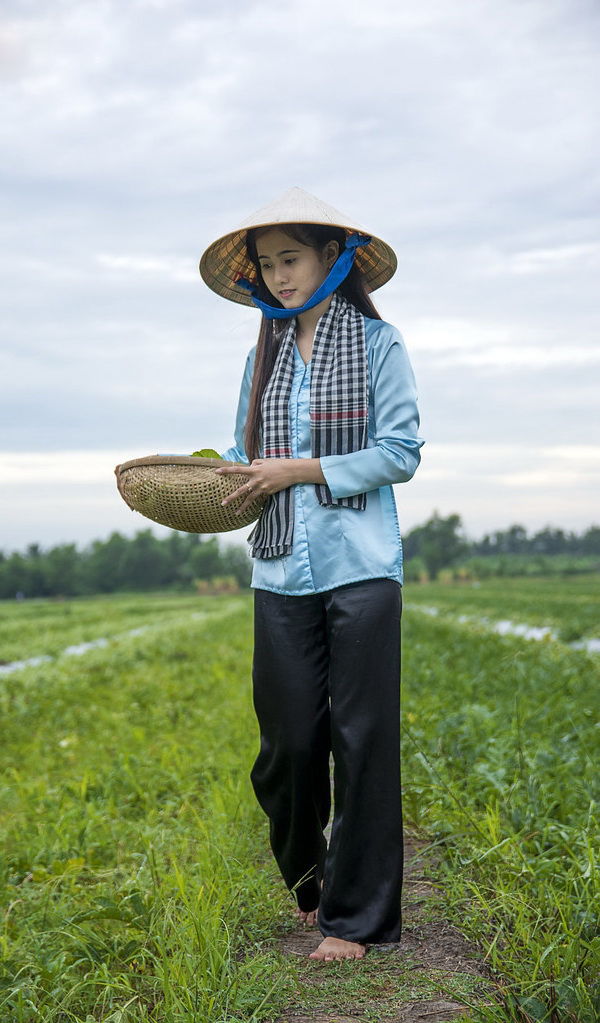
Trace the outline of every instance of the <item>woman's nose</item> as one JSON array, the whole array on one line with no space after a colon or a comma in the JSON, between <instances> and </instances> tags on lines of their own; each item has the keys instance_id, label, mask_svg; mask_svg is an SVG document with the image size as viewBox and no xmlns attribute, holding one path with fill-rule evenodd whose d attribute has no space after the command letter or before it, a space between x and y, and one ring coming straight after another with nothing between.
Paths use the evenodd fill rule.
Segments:
<instances>
[{"instance_id":1,"label":"woman's nose","mask_svg":"<svg viewBox=\"0 0 600 1023\"><path fill-rule=\"evenodd\" d=\"M276 267L276 278L278 283L282 283L287 282L288 278L288 269L286 265L282 263Z\"/></svg>"}]
</instances>

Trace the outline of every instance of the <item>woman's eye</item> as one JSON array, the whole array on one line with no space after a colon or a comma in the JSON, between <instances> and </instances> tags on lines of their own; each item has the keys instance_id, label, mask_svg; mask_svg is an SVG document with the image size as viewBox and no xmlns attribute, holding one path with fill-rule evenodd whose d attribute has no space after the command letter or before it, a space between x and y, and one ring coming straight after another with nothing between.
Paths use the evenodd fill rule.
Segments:
<instances>
[{"instance_id":1,"label":"woman's eye","mask_svg":"<svg viewBox=\"0 0 600 1023\"><path fill-rule=\"evenodd\" d=\"M291 264L295 262L295 257L287 257L285 261L286 264Z\"/></svg>"},{"instance_id":2,"label":"woman's eye","mask_svg":"<svg viewBox=\"0 0 600 1023\"><path fill-rule=\"evenodd\" d=\"M266 263L261 265L261 269L263 272L270 269L271 267L271 265Z\"/></svg>"}]
</instances>

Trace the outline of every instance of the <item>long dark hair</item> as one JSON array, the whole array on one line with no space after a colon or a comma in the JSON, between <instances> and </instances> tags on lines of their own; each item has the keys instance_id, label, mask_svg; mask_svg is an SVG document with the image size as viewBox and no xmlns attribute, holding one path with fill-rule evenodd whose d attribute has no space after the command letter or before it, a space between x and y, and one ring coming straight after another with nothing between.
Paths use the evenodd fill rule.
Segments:
<instances>
[{"instance_id":1,"label":"long dark hair","mask_svg":"<svg viewBox=\"0 0 600 1023\"><path fill-rule=\"evenodd\" d=\"M273 370L281 341L287 325L287 320L269 320L262 316L257 345L252 386L244 436L246 453L250 461L259 456L262 421L261 404L264 391ZM338 242L340 252L344 249L347 235L343 228L314 224L287 224L278 226L293 239L322 252L328 242L334 240ZM364 315L374 319L381 319L367 292L361 271L354 263L349 274L336 290ZM246 241L248 255L256 269L256 280L260 299L271 305L284 307L268 290L264 284L257 252L257 240L272 227L248 230Z\"/></svg>"}]
</instances>

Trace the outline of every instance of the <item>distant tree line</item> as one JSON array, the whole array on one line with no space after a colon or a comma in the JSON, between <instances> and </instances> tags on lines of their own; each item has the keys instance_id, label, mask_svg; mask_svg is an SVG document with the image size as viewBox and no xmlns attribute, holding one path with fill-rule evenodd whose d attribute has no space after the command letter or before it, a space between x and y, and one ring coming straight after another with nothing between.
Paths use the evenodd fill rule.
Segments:
<instances>
[{"instance_id":1,"label":"distant tree line","mask_svg":"<svg viewBox=\"0 0 600 1023\"><path fill-rule=\"evenodd\" d=\"M174 532L159 539L148 528L129 539L116 531L106 540L99 540L80 550L73 544L62 544L43 551L38 544L32 544L22 553L0 554L0 599L61 596L66 597L118 592L169 589L190 590L195 584L199 592L206 591L206 582L227 578L242 588L249 585L252 564L245 547L219 544L218 538ZM600 570L600 527L592 526L580 535L549 527L530 536L524 527L518 525L486 535L480 541L470 541L464 535L460 516L456 514L444 518L436 514L424 524L410 531L403 540L407 579L437 578L443 571L453 571L459 576L478 578L491 575Z\"/></svg>"},{"instance_id":2,"label":"distant tree line","mask_svg":"<svg viewBox=\"0 0 600 1023\"><path fill-rule=\"evenodd\" d=\"M248 586L251 574L251 562L245 547L219 545L217 538L176 532L159 539L149 529L137 533L132 539L115 532L106 540L97 540L81 551L73 544L63 544L44 551L36 544L30 545L24 553L0 554L0 599L13 598L19 594L24 597L75 596L130 591L144 591L175 588L187 591L198 581L229 577L242 587Z\"/></svg>"},{"instance_id":3,"label":"distant tree line","mask_svg":"<svg viewBox=\"0 0 600 1023\"><path fill-rule=\"evenodd\" d=\"M512 525L506 530L486 534L481 540L473 541L465 537L460 516L456 514L443 518L436 513L429 521L409 532L403 542L408 578L417 579L425 574L433 580L444 570L454 569L459 576L485 577L491 575L511 575L576 572L600 570L600 527L593 525L580 535L557 528L547 527L530 536L522 525Z\"/></svg>"}]
</instances>

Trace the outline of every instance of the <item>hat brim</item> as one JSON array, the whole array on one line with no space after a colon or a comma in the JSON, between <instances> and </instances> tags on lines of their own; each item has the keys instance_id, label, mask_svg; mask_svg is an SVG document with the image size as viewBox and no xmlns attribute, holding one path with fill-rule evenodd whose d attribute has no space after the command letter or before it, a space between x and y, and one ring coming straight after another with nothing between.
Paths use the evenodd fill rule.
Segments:
<instances>
[{"instance_id":1,"label":"hat brim","mask_svg":"<svg viewBox=\"0 0 600 1023\"><path fill-rule=\"evenodd\" d=\"M368 245L357 248L356 264L362 274L367 291L372 292L386 283L396 271L397 259L393 249L385 242L337 211L299 189L293 190L249 218L238 229L219 238L208 247L201 257L199 266L201 277L211 290L229 300L252 307L254 302L248 292L235 283L239 276L256 281L256 268L247 254L246 237L249 229L268 227L281 227L296 223L317 224L343 228L348 236L357 231L370 236L371 240Z\"/></svg>"}]
</instances>

